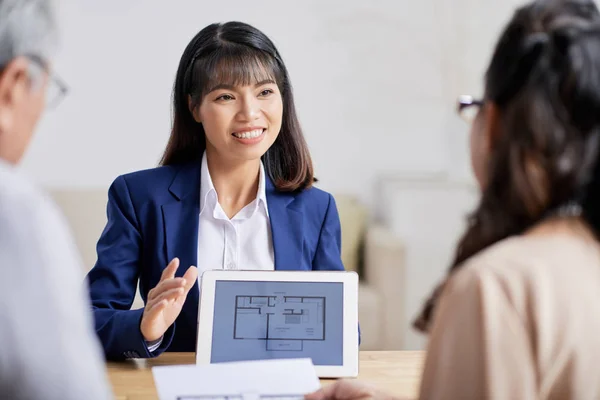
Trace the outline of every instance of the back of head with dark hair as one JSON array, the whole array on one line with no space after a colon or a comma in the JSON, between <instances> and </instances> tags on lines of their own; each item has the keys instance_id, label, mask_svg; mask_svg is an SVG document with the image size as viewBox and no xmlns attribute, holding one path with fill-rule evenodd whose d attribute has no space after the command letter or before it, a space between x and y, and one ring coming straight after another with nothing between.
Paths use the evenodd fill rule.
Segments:
<instances>
[{"instance_id":1,"label":"back of head with dark hair","mask_svg":"<svg viewBox=\"0 0 600 400\"><path fill-rule=\"evenodd\" d=\"M510 236L523 233L566 204L581 205L583 217L597 236L600 237L600 168L598 161L600 138L600 14L592 0L538 0L518 9L500 37L487 72L485 82L485 101L493 103L499 111L497 140L493 145L487 170L486 183L479 206L469 218L467 231L460 241L450 272L458 268L469 258L491 245ZM426 331L441 285L429 300L414 326Z\"/></svg>"},{"instance_id":2,"label":"back of head with dark hair","mask_svg":"<svg viewBox=\"0 0 600 400\"><path fill-rule=\"evenodd\" d=\"M257 29L247 24L239 22L229 22L222 24L211 24L199 32L187 46L181 58L173 90L173 123L171 135L161 161L161 165L179 164L199 161L206 147L204 127L194 119L188 104L188 95L192 100L192 106L197 107L208 92L218 84L237 85L250 85L265 79L274 79L280 90L283 102L283 116L281 130L277 139L263 157L266 171L279 191L296 191L310 187L314 182L312 161L296 113L292 89L287 70L275 46L267 36Z\"/></svg>"}]
</instances>

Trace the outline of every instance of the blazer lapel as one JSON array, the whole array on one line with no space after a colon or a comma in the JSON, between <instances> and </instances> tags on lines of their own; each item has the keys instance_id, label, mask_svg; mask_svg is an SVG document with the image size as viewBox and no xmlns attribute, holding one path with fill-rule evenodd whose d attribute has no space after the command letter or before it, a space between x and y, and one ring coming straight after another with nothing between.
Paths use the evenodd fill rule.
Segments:
<instances>
[{"instance_id":1,"label":"blazer lapel","mask_svg":"<svg viewBox=\"0 0 600 400\"><path fill-rule=\"evenodd\" d=\"M269 213L274 251L275 270L306 270L310 268L302 263L303 247L303 216L302 212L294 208L294 202L295 196L290 193L281 192L277 191L267 174L266 181L266 191Z\"/></svg>"},{"instance_id":2,"label":"blazer lapel","mask_svg":"<svg viewBox=\"0 0 600 400\"><path fill-rule=\"evenodd\" d=\"M180 266L176 274L177 278L183 276L191 265L197 266L198 233L199 219L200 175L200 162L184 166L180 169L169 188L169 190L173 197L171 201L162 205L162 211L165 230L167 262L177 256L180 260ZM196 321L198 313L199 295L198 281L196 281L187 296L182 312L188 321Z\"/></svg>"},{"instance_id":3,"label":"blazer lapel","mask_svg":"<svg viewBox=\"0 0 600 400\"><path fill-rule=\"evenodd\" d=\"M199 209L200 163L187 165L181 168L169 188L170 193L174 196L172 200L162 205L162 210L165 232L167 263L175 257L180 258L180 267L175 275L179 277L183 275L189 266L197 264Z\"/></svg>"},{"instance_id":4,"label":"blazer lapel","mask_svg":"<svg viewBox=\"0 0 600 400\"><path fill-rule=\"evenodd\" d=\"M182 276L190 265L197 265L200 183L200 162L183 166L174 179L169 190L173 197L172 201L162 204L162 211L165 230L167 263L175 257L180 258L181 266L177 272L176 276ZM268 175L266 175L266 191L274 252L275 270L309 270L311 266L303 265L303 215L301 211L294 208L294 194L277 191ZM192 292L198 294L197 283Z\"/></svg>"}]
</instances>

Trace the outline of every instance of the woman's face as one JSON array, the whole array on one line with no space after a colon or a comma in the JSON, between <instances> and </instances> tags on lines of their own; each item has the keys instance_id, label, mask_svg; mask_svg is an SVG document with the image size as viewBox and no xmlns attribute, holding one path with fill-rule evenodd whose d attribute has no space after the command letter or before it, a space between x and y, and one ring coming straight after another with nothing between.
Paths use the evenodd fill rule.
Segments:
<instances>
[{"instance_id":1,"label":"woman's face","mask_svg":"<svg viewBox=\"0 0 600 400\"><path fill-rule=\"evenodd\" d=\"M196 121L202 123L205 131L207 153L211 153L221 158L239 161L259 160L272 145L278 136L282 125L283 103L282 96L276 83L269 79L252 85L240 86L219 85L211 89L203 98L199 106L193 112Z\"/></svg>"}]
</instances>

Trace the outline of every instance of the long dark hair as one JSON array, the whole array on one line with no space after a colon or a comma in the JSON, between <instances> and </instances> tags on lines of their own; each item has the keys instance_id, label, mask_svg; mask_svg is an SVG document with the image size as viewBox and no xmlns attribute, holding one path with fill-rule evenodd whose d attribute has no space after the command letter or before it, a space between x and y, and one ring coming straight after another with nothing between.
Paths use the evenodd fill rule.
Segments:
<instances>
[{"instance_id":1,"label":"long dark hair","mask_svg":"<svg viewBox=\"0 0 600 400\"><path fill-rule=\"evenodd\" d=\"M281 93L283 102L283 116L281 130L275 142L262 158L267 173L279 191L297 191L310 187L314 181L312 161L296 113L291 83L286 68L280 55L272 41L259 30L247 24L239 22L228 22L223 24L214 23L201 30L190 42L182 55L177 72L173 92L173 121L171 134L160 163L162 165L180 164L199 161L206 147L204 125L195 121L189 108L188 95L192 100L192 106L197 107L206 93L217 84L240 85L249 85L267 78L274 79Z\"/></svg>"},{"instance_id":2,"label":"long dark hair","mask_svg":"<svg viewBox=\"0 0 600 400\"><path fill-rule=\"evenodd\" d=\"M518 9L501 36L486 74L485 85L485 101L495 104L499 111L498 139L493 145L487 171L487 183L477 209L468 217L468 227L459 244L449 273L456 271L468 259L484 249L505 238L523 233L566 204L581 205L583 217L598 238L600 234L600 165L597 161L600 138L600 15L592 0L539 0ZM417 329L427 331L436 301L443 287L443 283L434 292L415 323Z\"/></svg>"}]
</instances>

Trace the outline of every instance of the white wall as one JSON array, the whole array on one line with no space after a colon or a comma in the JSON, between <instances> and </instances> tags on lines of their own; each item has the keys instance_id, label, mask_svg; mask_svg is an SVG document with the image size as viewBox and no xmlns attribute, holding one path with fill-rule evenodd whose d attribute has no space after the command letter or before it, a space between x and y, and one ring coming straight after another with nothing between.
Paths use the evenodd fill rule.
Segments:
<instances>
[{"instance_id":1,"label":"white wall","mask_svg":"<svg viewBox=\"0 0 600 400\"><path fill-rule=\"evenodd\" d=\"M479 196L476 186L462 183L449 181L438 176L426 177L421 176L416 179L409 177L397 177L393 179L387 179L381 191L385 200L386 217L394 234L400 238L406 249L404 296L403 310L399 315L402 320L404 344L405 349L420 349L424 347L426 337L412 328L412 323L422 308L424 301L431 294L433 287L443 279L453 257L458 238L465 229L465 217L475 206Z\"/></svg>"},{"instance_id":2,"label":"white wall","mask_svg":"<svg viewBox=\"0 0 600 400\"><path fill-rule=\"evenodd\" d=\"M143 0L63 0L61 4L62 47L56 61L56 70L70 85L71 93L58 108L46 114L24 164L25 170L42 184L49 186L106 186L119 174L156 165L169 134L171 87L180 55L192 36L205 25L215 21L242 20L258 26L276 42L290 70L300 115L323 187L332 191L357 193L370 203L373 178L381 173L412 170L441 171L464 163L464 141L459 131L464 129L454 116L454 100L461 91L478 91L482 67L487 58L489 39L511 6L494 0L378 1L346 0L342 1L306 0L295 2L268 0L253 2L231 0L226 2Z\"/></svg>"},{"instance_id":3,"label":"white wall","mask_svg":"<svg viewBox=\"0 0 600 400\"><path fill-rule=\"evenodd\" d=\"M337 193L353 193L372 206L373 214L385 220L408 244L409 265L406 315L410 320L425 295L446 268L462 219L462 213L471 203L470 196L438 197L432 214L418 201L420 194L409 195L404 186L396 184L407 174L438 174L443 188L446 180L471 183L467 152L467 128L455 115L455 96L464 93L480 94L483 73L501 25L508 19L517 0L342 0L262 1L132 0L63 0L61 10L63 41L55 69L69 84L72 92L57 109L46 114L24 164L24 170L42 184L51 187L107 187L118 174L155 166L167 141L170 124L170 96L177 65L183 49L198 30L214 21L241 20L259 27L275 41L290 71L300 116L323 189ZM407 348L420 348L423 341L409 333ZM406 207L421 207L413 214Z\"/></svg>"}]
</instances>

